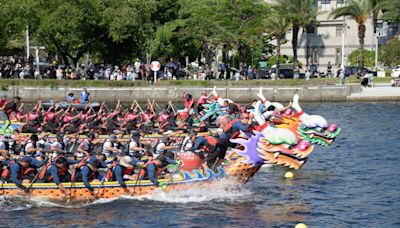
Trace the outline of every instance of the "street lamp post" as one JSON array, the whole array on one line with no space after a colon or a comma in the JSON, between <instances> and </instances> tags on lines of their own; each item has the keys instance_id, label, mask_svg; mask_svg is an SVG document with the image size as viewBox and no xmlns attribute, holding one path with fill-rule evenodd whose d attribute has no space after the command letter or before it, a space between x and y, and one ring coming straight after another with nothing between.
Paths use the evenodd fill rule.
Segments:
<instances>
[{"instance_id":1,"label":"street lamp post","mask_svg":"<svg viewBox=\"0 0 400 228\"><path fill-rule=\"evenodd\" d=\"M37 64L35 74L35 79L38 79L36 78L40 75L39 66L40 68L39 61L40 63L39 56L39 50L43 50L46 48L42 46L33 46L30 48L35 49L36 59L36 66Z\"/></svg>"},{"instance_id":2,"label":"street lamp post","mask_svg":"<svg viewBox=\"0 0 400 228\"><path fill-rule=\"evenodd\" d=\"M342 41L341 52L341 68L344 72L345 68L345 40L346 30L349 28L345 22L343 24L341 37Z\"/></svg>"},{"instance_id":3,"label":"street lamp post","mask_svg":"<svg viewBox=\"0 0 400 228\"><path fill-rule=\"evenodd\" d=\"M378 28L377 27L376 32L374 36L375 40L375 70L378 71L378 54L379 38L384 37L385 35L385 28Z\"/></svg>"}]
</instances>

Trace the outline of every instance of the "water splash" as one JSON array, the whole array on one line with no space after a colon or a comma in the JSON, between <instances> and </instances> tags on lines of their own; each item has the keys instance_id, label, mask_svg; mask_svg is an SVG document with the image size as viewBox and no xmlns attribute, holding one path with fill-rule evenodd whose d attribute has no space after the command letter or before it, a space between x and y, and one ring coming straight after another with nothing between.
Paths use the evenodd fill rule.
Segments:
<instances>
[{"instance_id":1,"label":"water splash","mask_svg":"<svg viewBox=\"0 0 400 228\"><path fill-rule=\"evenodd\" d=\"M188 189L184 190L173 190L165 192L160 189L158 189L151 194L140 196L123 196L119 198L109 199L99 199L92 202L68 204L69 203L58 203L49 201L43 197L28 198L23 196L0 196L0 210L5 211L10 211L25 210L33 208L79 208L101 204L108 204L118 200L123 200L154 201L166 203L178 203L182 204L191 203L198 203L214 201L217 202L245 202L250 199L253 194L249 189L245 188L238 183L232 180L226 179L208 183L204 183L192 186Z\"/></svg>"},{"instance_id":2,"label":"water splash","mask_svg":"<svg viewBox=\"0 0 400 228\"><path fill-rule=\"evenodd\" d=\"M220 181L204 184L193 186L189 189L185 190L173 190L166 192L162 191L161 189L157 189L153 194L149 195L140 196L134 197L126 197L140 200L144 200L157 201L167 203L177 203L181 204L192 203L200 203L213 201L218 202L242 202L246 201L251 197L253 193L249 189L241 187L239 188L240 184L231 180L220 180Z\"/></svg>"}]
</instances>

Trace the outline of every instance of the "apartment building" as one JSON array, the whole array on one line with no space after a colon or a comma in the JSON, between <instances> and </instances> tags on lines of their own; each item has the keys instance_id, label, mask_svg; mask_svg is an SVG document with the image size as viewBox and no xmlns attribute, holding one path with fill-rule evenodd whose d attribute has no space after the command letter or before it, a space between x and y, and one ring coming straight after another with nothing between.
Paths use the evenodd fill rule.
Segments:
<instances>
[{"instance_id":1,"label":"apartment building","mask_svg":"<svg viewBox=\"0 0 400 228\"><path fill-rule=\"evenodd\" d=\"M344 61L347 66L347 56L353 51L359 47L358 30L357 23L352 19L348 17L343 17L335 19L329 15L336 8L344 6L346 0L318 0L318 23L310 28L307 32L301 28L298 41L298 58L301 63L315 64L319 66L319 70L325 71L329 61L337 69L342 61L342 52L344 52ZM374 26L371 17L364 26L366 26L365 43L365 49L375 50ZM378 20L377 27L386 27L386 36L378 40L380 44L396 35L399 31L399 23L384 23ZM290 30L286 35L288 42L282 45L282 55L293 56L292 41L292 34ZM267 2L273 3L273 0L267 0ZM342 31L344 34L344 39L342 39ZM342 47L342 42L344 42L344 50Z\"/></svg>"}]
</instances>

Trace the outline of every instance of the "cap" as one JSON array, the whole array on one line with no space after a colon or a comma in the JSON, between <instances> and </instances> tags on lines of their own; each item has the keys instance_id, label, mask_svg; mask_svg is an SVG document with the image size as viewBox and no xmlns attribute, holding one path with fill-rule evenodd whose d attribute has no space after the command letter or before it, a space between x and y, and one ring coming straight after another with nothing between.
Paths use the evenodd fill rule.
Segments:
<instances>
[{"instance_id":1,"label":"cap","mask_svg":"<svg viewBox=\"0 0 400 228\"><path fill-rule=\"evenodd\" d=\"M168 136L164 136L161 138L161 142L166 143L169 141L169 137Z\"/></svg>"},{"instance_id":2,"label":"cap","mask_svg":"<svg viewBox=\"0 0 400 228\"><path fill-rule=\"evenodd\" d=\"M101 161L97 159L94 159L90 161L89 164L95 168L99 168L101 164Z\"/></svg>"},{"instance_id":3,"label":"cap","mask_svg":"<svg viewBox=\"0 0 400 228\"><path fill-rule=\"evenodd\" d=\"M72 96L74 95L74 93L70 93L67 95Z\"/></svg>"},{"instance_id":4,"label":"cap","mask_svg":"<svg viewBox=\"0 0 400 228\"><path fill-rule=\"evenodd\" d=\"M37 157L42 157L40 156L44 157L46 155L42 154L44 153L38 152L34 155L35 159Z\"/></svg>"},{"instance_id":5,"label":"cap","mask_svg":"<svg viewBox=\"0 0 400 228\"><path fill-rule=\"evenodd\" d=\"M32 160L32 157L28 156L26 156L20 159L21 162L25 162L31 164Z\"/></svg>"},{"instance_id":6,"label":"cap","mask_svg":"<svg viewBox=\"0 0 400 228\"><path fill-rule=\"evenodd\" d=\"M56 135L56 138L64 138L64 134L62 132L58 132Z\"/></svg>"},{"instance_id":7,"label":"cap","mask_svg":"<svg viewBox=\"0 0 400 228\"><path fill-rule=\"evenodd\" d=\"M14 99L16 99L20 100L22 98L18 96L14 96Z\"/></svg>"},{"instance_id":8,"label":"cap","mask_svg":"<svg viewBox=\"0 0 400 228\"><path fill-rule=\"evenodd\" d=\"M132 162L132 158L129 156L123 156L120 161L120 165L127 168L131 168L133 167Z\"/></svg>"},{"instance_id":9,"label":"cap","mask_svg":"<svg viewBox=\"0 0 400 228\"><path fill-rule=\"evenodd\" d=\"M124 134L124 131L118 130L119 129L115 130L112 132L115 134Z\"/></svg>"},{"instance_id":10,"label":"cap","mask_svg":"<svg viewBox=\"0 0 400 228\"><path fill-rule=\"evenodd\" d=\"M130 133L132 137L137 136L141 135L140 134L140 132L136 130L132 130Z\"/></svg>"},{"instance_id":11,"label":"cap","mask_svg":"<svg viewBox=\"0 0 400 228\"><path fill-rule=\"evenodd\" d=\"M117 140L117 138L115 134L111 134L109 137L110 140Z\"/></svg>"}]
</instances>

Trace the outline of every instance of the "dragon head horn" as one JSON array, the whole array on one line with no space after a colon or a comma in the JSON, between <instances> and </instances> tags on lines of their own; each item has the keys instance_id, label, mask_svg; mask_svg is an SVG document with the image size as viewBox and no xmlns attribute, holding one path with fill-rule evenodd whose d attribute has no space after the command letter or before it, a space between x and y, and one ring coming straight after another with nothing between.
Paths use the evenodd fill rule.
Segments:
<instances>
[{"instance_id":1,"label":"dragon head horn","mask_svg":"<svg viewBox=\"0 0 400 228\"><path fill-rule=\"evenodd\" d=\"M263 91L262 87L260 87L258 93L256 95L262 100L260 101L264 101L262 102L266 101L266 99L264 95L263 96Z\"/></svg>"},{"instance_id":2,"label":"dragon head horn","mask_svg":"<svg viewBox=\"0 0 400 228\"><path fill-rule=\"evenodd\" d=\"M218 97L218 94L216 90L217 88L218 87L214 86L212 92L212 94L214 97Z\"/></svg>"},{"instance_id":3,"label":"dragon head horn","mask_svg":"<svg viewBox=\"0 0 400 228\"><path fill-rule=\"evenodd\" d=\"M261 101L257 101L254 108L255 109L254 112L254 118L257 122L259 125L263 125L265 122L264 116L261 114L260 109Z\"/></svg>"},{"instance_id":4,"label":"dragon head horn","mask_svg":"<svg viewBox=\"0 0 400 228\"><path fill-rule=\"evenodd\" d=\"M301 106L299 104L299 95L296 93L298 92L296 92L293 97L292 107L298 112L301 112L302 110Z\"/></svg>"}]
</instances>

